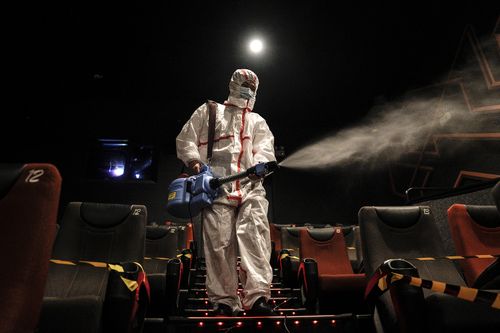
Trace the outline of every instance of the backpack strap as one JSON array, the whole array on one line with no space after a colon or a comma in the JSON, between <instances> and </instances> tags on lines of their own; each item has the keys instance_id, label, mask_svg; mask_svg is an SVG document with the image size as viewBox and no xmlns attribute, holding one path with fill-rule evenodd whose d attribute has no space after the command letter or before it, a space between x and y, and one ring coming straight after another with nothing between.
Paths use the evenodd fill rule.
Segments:
<instances>
[{"instance_id":1,"label":"backpack strap","mask_svg":"<svg viewBox=\"0 0 500 333\"><path fill-rule=\"evenodd\" d=\"M208 164L210 164L212 156L213 147L215 132L216 113L217 107L217 103L211 100L208 100L207 105L209 113L209 119L208 136L207 157Z\"/></svg>"}]
</instances>

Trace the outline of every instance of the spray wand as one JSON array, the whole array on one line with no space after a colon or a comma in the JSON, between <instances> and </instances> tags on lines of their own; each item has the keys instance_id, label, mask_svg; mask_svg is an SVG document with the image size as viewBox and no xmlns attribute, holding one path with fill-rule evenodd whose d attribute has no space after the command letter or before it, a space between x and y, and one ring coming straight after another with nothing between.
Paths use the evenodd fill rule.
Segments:
<instances>
[{"instance_id":1,"label":"spray wand","mask_svg":"<svg viewBox=\"0 0 500 333\"><path fill-rule=\"evenodd\" d=\"M173 181L170 185L168 191L167 211L172 215L179 218L191 218L196 215L204 208L213 204L213 202L219 194L219 189L223 184L254 175L258 177L266 177L278 169L278 165L276 161L259 163L244 171L236 174L223 177L214 177L210 167L207 165L203 165L202 170L199 174L185 178L179 178Z\"/></svg>"}]
</instances>

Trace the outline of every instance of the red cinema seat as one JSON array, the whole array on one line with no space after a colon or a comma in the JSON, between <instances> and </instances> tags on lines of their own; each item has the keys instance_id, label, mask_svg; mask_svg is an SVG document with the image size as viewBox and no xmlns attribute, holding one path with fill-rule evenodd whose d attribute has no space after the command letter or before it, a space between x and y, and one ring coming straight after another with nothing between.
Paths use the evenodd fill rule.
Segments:
<instances>
[{"instance_id":1,"label":"red cinema seat","mask_svg":"<svg viewBox=\"0 0 500 333\"><path fill-rule=\"evenodd\" d=\"M318 299L320 312L333 311L333 313L354 312L362 312L365 308L363 295L366 284L366 279L365 274L354 274L352 266L348 256L344 235L340 227L330 228L304 229L300 230L300 252L302 261L307 260L314 260L317 264L318 286ZM301 274L305 274L305 270L301 270Z\"/></svg>"},{"instance_id":2,"label":"red cinema seat","mask_svg":"<svg viewBox=\"0 0 500 333\"><path fill-rule=\"evenodd\" d=\"M55 235L61 185L61 177L56 167L50 164L0 164L0 221L2 229L0 236L0 251L4 268L0 278L1 293L0 300L0 333L33 332L36 327L40 312L48 270L50 256Z\"/></svg>"},{"instance_id":3,"label":"red cinema seat","mask_svg":"<svg viewBox=\"0 0 500 333\"><path fill-rule=\"evenodd\" d=\"M465 256L496 254L500 254L500 214L495 206L485 206L454 204L448 210L448 221L453 241L458 255ZM466 259L460 261L460 265L463 271L466 281L469 286L477 286L478 281L481 285L491 279L480 278L483 273L499 259Z\"/></svg>"}]
</instances>

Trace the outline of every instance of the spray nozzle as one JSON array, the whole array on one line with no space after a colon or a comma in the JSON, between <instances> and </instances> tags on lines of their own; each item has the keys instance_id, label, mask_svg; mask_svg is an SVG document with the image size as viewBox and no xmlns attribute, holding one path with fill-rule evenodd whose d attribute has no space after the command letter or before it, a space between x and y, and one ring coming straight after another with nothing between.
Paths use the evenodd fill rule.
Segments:
<instances>
[{"instance_id":1,"label":"spray nozzle","mask_svg":"<svg viewBox=\"0 0 500 333\"><path fill-rule=\"evenodd\" d=\"M259 163L252 167L248 169L247 170L247 175L249 175L253 174L259 177L263 177L277 170L279 167L276 161L273 161L269 162L263 162Z\"/></svg>"},{"instance_id":2,"label":"spray nozzle","mask_svg":"<svg viewBox=\"0 0 500 333\"><path fill-rule=\"evenodd\" d=\"M236 174L218 178L212 178L210 181L210 186L214 189L220 187L222 184L239 179L247 177L250 175L255 175L259 177L264 177L270 174L279 168L276 161L272 161L270 162L262 162L255 165L245 171Z\"/></svg>"}]
</instances>

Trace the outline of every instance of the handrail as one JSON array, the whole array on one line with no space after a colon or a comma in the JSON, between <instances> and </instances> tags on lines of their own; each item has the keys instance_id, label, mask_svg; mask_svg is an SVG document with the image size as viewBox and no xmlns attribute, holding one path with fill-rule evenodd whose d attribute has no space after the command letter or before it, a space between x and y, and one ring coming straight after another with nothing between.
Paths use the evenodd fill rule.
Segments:
<instances>
[{"instance_id":1,"label":"handrail","mask_svg":"<svg viewBox=\"0 0 500 333\"><path fill-rule=\"evenodd\" d=\"M421 191L425 190L436 191L449 191L453 189L452 187L409 187L405 192L406 199L408 203L410 200L410 192L417 190L421 190Z\"/></svg>"},{"instance_id":2,"label":"handrail","mask_svg":"<svg viewBox=\"0 0 500 333\"><path fill-rule=\"evenodd\" d=\"M500 181L500 177L496 179L488 180L469 185L457 187L410 187L405 191L407 204L425 201L438 199L444 197L453 196L473 192L483 190L494 186ZM410 193L415 190L419 190L423 191L427 190L432 191L441 191L443 192L426 196L423 195L416 199L410 200Z\"/></svg>"}]
</instances>

